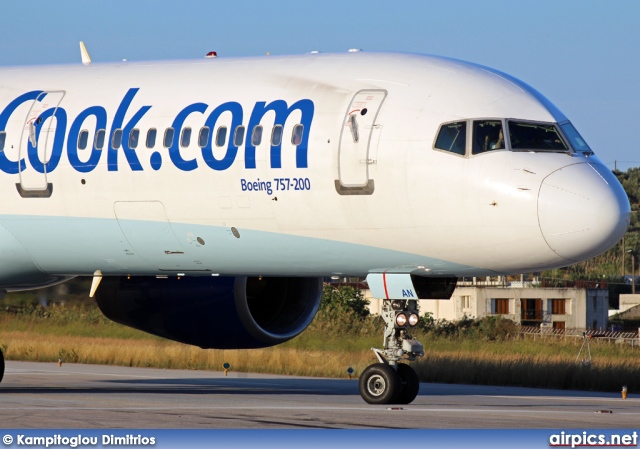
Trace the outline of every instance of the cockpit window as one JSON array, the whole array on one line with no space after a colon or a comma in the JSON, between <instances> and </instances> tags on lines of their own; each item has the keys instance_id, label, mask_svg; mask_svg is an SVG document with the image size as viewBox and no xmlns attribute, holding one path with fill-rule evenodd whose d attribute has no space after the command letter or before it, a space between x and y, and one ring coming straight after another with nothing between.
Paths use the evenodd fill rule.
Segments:
<instances>
[{"instance_id":1,"label":"cockpit window","mask_svg":"<svg viewBox=\"0 0 640 449\"><path fill-rule=\"evenodd\" d=\"M463 121L461 122L457 122L445 124L442 125L435 143L435 148L446 151L452 152L457 154L464 155L466 148L466 131L467 123Z\"/></svg>"},{"instance_id":2,"label":"cockpit window","mask_svg":"<svg viewBox=\"0 0 640 449\"><path fill-rule=\"evenodd\" d=\"M561 136L556 124L528 122L523 122L508 120L510 142L512 150L519 151L569 151L569 147Z\"/></svg>"},{"instance_id":3,"label":"cockpit window","mask_svg":"<svg viewBox=\"0 0 640 449\"><path fill-rule=\"evenodd\" d=\"M575 128L570 122L566 122L561 124L559 124L564 134L568 139L573 149L580 152L589 153L593 154L593 152Z\"/></svg>"},{"instance_id":4,"label":"cockpit window","mask_svg":"<svg viewBox=\"0 0 640 449\"><path fill-rule=\"evenodd\" d=\"M489 151L505 149L504 135L501 120L477 120L473 122L473 143L472 154L478 154Z\"/></svg>"}]
</instances>

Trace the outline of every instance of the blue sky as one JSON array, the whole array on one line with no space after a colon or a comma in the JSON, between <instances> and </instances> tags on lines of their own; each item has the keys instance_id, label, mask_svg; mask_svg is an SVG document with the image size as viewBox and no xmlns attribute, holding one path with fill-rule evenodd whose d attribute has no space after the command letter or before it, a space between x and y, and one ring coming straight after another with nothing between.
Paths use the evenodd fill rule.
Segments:
<instances>
[{"instance_id":1,"label":"blue sky","mask_svg":"<svg viewBox=\"0 0 640 449\"><path fill-rule=\"evenodd\" d=\"M209 50L217 50L221 57L303 53L313 50L341 52L354 47L369 51L404 51L443 55L479 63L510 73L540 90L569 117L601 159L612 168L615 159L621 169L640 165L640 149L635 138L640 120L640 0L539 0L533 1L473 0L321 1L180 1L122 0L98 1L1 0L0 65L79 63L78 41L84 40L93 60L99 62L203 57Z\"/></svg>"}]
</instances>

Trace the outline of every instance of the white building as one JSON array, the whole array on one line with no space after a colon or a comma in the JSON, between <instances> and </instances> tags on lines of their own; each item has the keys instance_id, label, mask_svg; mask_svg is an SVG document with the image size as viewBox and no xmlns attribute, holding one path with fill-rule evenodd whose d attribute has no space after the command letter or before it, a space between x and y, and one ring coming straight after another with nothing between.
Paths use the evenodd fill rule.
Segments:
<instances>
[{"instance_id":1,"label":"white building","mask_svg":"<svg viewBox=\"0 0 640 449\"><path fill-rule=\"evenodd\" d=\"M450 300L420 300L420 314L430 312L436 320L444 319L456 322L465 316L469 318L480 318L491 315L500 315L523 325L560 329L579 329L606 330L608 323L608 289L530 288L512 288L463 286L456 288ZM380 313L382 301L368 297L364 296L371 301L370 310L374 313Z\"/></svg>"},{"instance_id":2,"label":"white building","mask_svg":"<svg viewBox=\"0 0 640 449\"><path fill-rule=\"evenodd\" d=\"M634 309L632 315L640 315L640 294L621 294L619 302L619 309L609 311L609 316L619 313L623 313Z\"/></svg>"}]
</instances>

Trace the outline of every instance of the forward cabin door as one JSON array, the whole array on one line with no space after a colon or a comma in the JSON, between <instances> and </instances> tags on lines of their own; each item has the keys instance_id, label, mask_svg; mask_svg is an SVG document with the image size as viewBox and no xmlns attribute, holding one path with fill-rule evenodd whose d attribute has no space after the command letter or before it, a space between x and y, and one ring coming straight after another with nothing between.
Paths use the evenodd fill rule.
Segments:
<instances>
[{"instance_id":1,"label":"forward cabin door","mask_svg":"<svg viewBox=\"0 0 640 449\"><path fill-rule=\"evenodd\" d=\"M52 186L48 179L48 165L52 156L57 134L61 133L63 137L66 133L66 117L62 117L63 112L59 106L65 94L64 91L41 92L31 105L22 127L19 148L19 160L25 159L24 167L20 163L19 170L19 183L17 187L21 197L50 197L52 193ZM62 141L57 142L62 146Z\"/></svg>"},{"instance_id":2,"label":"forward cabin door","mask_svg":"<svg viewBox=\"0 0 640 449\"><path fill-rule=\"evenodd\" d=\"M369 166L371 162L369 155L370 147L377 144L377 139L371 139L381 126L376 121L379 111L387 94L386 90L361 90L355 94L349 105L342 123L341 135L339 145L339 178L336 182L336 188L340 194L372 194L374 187L373 181L369 176Z\"/></svg>"}]
</instances>

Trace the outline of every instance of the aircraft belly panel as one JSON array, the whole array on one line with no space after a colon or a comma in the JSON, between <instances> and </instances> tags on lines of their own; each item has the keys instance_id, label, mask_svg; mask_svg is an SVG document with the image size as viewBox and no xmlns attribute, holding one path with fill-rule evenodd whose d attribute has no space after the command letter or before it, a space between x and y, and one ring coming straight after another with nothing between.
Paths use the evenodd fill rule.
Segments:
<instances>
[{"instance_id":1,"label":"aircraft belly panel","mask_svg":"<svg viewBox=\"0 0 640 449\"><path fill-rule=\"evenodd\" d=\"M131 246L133 252L138 254L152 265L162 270L180 271L207 270L202 262L194 259L182 246L176 237L167 218L164 206L160 201L126 201L114 203L114 210L120 227L125 238ZM194 241L198 238L194 236Z\"/></svg>"}]
</instances>

